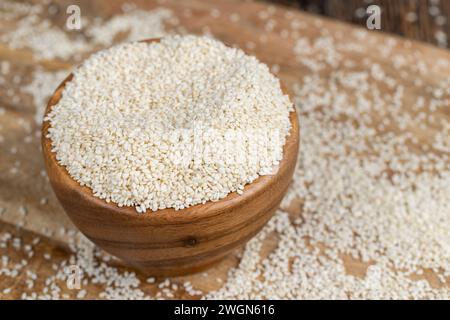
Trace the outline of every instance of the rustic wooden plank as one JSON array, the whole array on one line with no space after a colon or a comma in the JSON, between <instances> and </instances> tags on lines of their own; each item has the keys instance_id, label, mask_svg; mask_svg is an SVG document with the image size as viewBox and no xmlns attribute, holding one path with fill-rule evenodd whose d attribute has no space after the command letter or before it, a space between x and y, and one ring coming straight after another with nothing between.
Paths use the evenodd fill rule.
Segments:
<instances>
[{"instance_id":1,"label":"rustic wooden plank","mask_svg":"<svg viewBox=\"0 0 450 320\"><path fill-rule=\"evenodd\" d=\"M438 44L436 37L436 32L440 30L446 34L448 42L450 31L450 24L447 20L442 26L436 23L436 16L431 16L429 8L433 6L439 9L438 15L448 19L450 16L450 2L446 1L441 1L435 5L432 5L431 1L425 0L396 1L382 0L376 0L369 3L364 0L349 0L345 1L333 0L267 0L265 1L291 6L314 13L356 24L364 27L366 22L366 17L360 15L368 6L373 4L378 5L382 8L382 31L401 35L412 39L419 40L434 44Z\"/></svg>"}]
</instances>

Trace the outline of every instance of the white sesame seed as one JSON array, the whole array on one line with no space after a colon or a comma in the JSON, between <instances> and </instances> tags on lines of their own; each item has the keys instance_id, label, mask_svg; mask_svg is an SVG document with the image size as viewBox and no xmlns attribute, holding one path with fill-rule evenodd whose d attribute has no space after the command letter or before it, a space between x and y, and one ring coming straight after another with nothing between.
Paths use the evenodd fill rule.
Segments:
<instances>
[{"instance_id":1,"label":"white sesame seed","mask_svg":"<svg viewBox=\"0 0 450 320\"><path fill-rule=\"evenodd\" d=\"M220 199L261 175L271 172L281 159L284 142L290 127L289 116L292 106L287 96L282 93L279 82L269 71L268 67L237 49L229 48L217 41L207 38L190 36L165 38L159 43L138 43L121 45L94 55L75 71L73 80L67 84L62 98L47 117L51 124L49 134L59 162L66 166L71 176L81 184L89 186L97 197L114 202L121 206L135 206L138 212L168 208L180 209L207 201ZM122 60L126 57L128 64L111 64L111 61ZM91 84L103 82L103 87ZM80 113L79 105L86 105ZM111 92L106 94L105 88L110 88Z\"/></svg>"}]
</instances>

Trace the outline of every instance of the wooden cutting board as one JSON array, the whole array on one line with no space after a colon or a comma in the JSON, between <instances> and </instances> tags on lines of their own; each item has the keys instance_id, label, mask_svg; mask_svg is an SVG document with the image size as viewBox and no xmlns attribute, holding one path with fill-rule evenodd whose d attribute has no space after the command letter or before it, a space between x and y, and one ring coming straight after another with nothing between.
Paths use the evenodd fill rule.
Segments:
<instances>
[{"instance_id":1,"label":"wooden cutting board","mask_svg":"<svg viewBox=\"0 0 450 320\"><path fill-rule=\"evenodd\" d=\"M36 292L43 284L41 280L53 273L52 264L67 258L71 255L67 243L74 228L63 212L52 191L45 175L38 134L30 141L24 141L26 136L41 129L34 122L34 107L30 96L21 93L11 77L6 83L0 85L0 104L6 111L0 118L0 132L5 140L0 145L0 207L4 209L0 217L0 232L7 231L27 243L39 236L42 240L34 247L34 255L27 268L37 273ZM280 7L276 8L271 19L276 22L274 29L268 28L257 14L269 7L265 4L249 1L226 0L212 1L189 0L145 1L134 1L140 9L152 9L162 5L171 9L187 32L198 34L209 32L223 41L241 47L269 65L279 65L279 76L287 85L291 85L309 69L298 63L293 53L295 34L286 35L282 30L290 30L292 20L301 21L304 26L300 31L301 35L314 39L324 32L333 36L338 34L351 36L356 27ZM34 61L32 51L25 49L10 49L6 43L0 43L0 60L10 61L13 72L22 74L24 82L30 81L31 73L39 67L45 70L69 70L75 61ZM188 280L196 287L206 292L220 288L230 268L238 263L239 250L208 272L208 277L200 274L172 279L176 284ZM354 60L368 57L387 67L391 65L390 56L382 57L377 49L393 37L374 31L365 31L359 53L347 53ZM450 53L427 45L397 38L393 51L399 54L413 50L420 51L430 64L440 59L450 61ZM109 17L121 12L122 1L84 1L79 2L83 15ZM19 298L26 289L26 275L22 273L14 279L0 276L0 298ZM427 95L426 86L432 86L447 77L450 72L449 68L441 67L429 70L428 76L423 79L424 91L416 90L410 97L412 102L419 96ZM348 257L343 257L348 273L360 277L364 276L367 264ZM71 1L60 1L61 12L52 18L60 25L64 25L65 9ZM26 253L9 248L0 248L0 253L19 259ZM441 286L433 272L426 272L424 277L433 286ZM145 292L156 292L156 284L145 284L145 276L140 274ZM90 283L88 298L95 298L101 287ZM16 102L7 94L9 89L18 93L20 99ZM294 205L289 210L292 215L301 214L299 207ZM267 252L277 243L275 239L265 247ZM220 10L220 17L214 17L211 13L214 8ZM6 295L1 293L3 288L12 288L11 294ZM49 261L44 258L45 253L51 253L53 261ZM176 298L190 297L181 291ZM410 85L398 75L397 81ZM114 266L125 269L117 261ZM327 77L328 70L323 70L323 76ZM73 292L66 290L70 297L74 296ZM444 110L442 117L450 117ZM340 40L345 44L345 37ZM261 34L265 40L261 42Z\"/></svg>"}]
</instances>

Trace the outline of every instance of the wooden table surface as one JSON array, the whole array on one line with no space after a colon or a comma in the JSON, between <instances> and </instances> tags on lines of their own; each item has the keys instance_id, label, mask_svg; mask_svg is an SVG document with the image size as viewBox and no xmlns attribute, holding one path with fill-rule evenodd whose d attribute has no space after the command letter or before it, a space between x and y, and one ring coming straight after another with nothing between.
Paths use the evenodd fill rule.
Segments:
<instances>
[{"instance_id":1,"label":"wooden table surface","mask_svg":"<svg viewBox=\"0 0 450 320\"><path fill-rule=\"evenodd\" d=\"M39 132L39 126L34 123L34 107L30 96L21 92L20 86L11 81L0 85L0 104L6 111L0 118L0 126L4 141L0 146L0 207L4 209L0 217L0 234L7 232L22 239L22 243L29 243L40 237L40 242L34 245L34 254L27 267L38 275L33 291L44 285L43 280L53 273L53 265L68 258L71 254L68 244L73 228L55 197L43 172L44 166L40 151L38 134L30 141L24 142L24 138L31 132ZM171 10L179 19L179 23L189 32L198 34L208 31L219 39L246 49L268 64L279 66L279 76L288 86L292 86L300 76L310 71L305 66L298 63L292 53L296 35L284 36L282 30L288 29L293 18L303 22L305 27L301 31L302 35L312 39L327 31L331 36L346 35L344 41L361 42L360 52L348 53L356 61L369 57L387 68L392 64L391 56L382 56L377 49L386 43L386 36L380 33L365 31L363 40L358 40L353 26L280 7L272 14L277 26L268 32L264 27L265 23L258 16L258 12L267 9L267 4L248 1L221 0L215 1L186 0L182 1L166 0L163 5ZM0 60L10 61L15 74L21 74L24 81L30 81L30 74L39 67L48 70L69 70L75 61L49 60L36 62L31 51L27 49L10 49L6 43L0 43ZM208 272L208 276L200 274L171 279L175 283L182 283L187 280L204 292L218 289L226 278L227 271L239 261L239 250ZM450 61L450 53L433 47L396 38L393 49L398 55L415 49L430 66L439 60ZM99 15L107 18L120 12L121 1L84 1L77 1L84 13L92 17ZM23 292L27 292L27 275L23 272L15 278L0 276L0 298L19 298ZM428 76L422 80L431 87L450 75L450 67L437 66L428 70ZM367 264L349 257L343 257L349 273L359 277L364 275ZM0 249L0 255L7 255L16 262L27 256L27 252L9 247ZM143 283L143 290L149 294L156 293L157 285L145 283L146 275L138 273ZM65 16L64 8L73 1L59 1L60 13L53 18L61 24ZM102 287L91 283L86 288L88 292L87 298L96 298ZM152 9L161 5L156 1L143 1L135 1L139 8ZM424 276L432 286L442 286L431 271ZM418 96L428 94L425 89L421 92L412 90L409 94L412 101ZM13 89L21 98L15 102L6 92ZM301 214L299 207L294 205L287 210L293 215ZM220 9L221 16L212 18L211 11L214 7ZM175 297L186 298L191 297L181 289ZM266 247L266 252L277 243L274 237ZM264 33L268 41L261 44L260 35ZM111 262L121 270L128 270L117 262ZM65 290L69 297L75 297L76 293L70 290ZM2 293L2 288L13 288L9 294ZM397 73L397 80L410 84ZM51 254L52 260L45 259L45 254ZM442 116L449 117L448 111L444 110ZM322 71L325 78L329 71ZM42 203L42 199L48 199L48 202ZM14 166L21 168L14 170Z\"/></svg>"}]
</instances>

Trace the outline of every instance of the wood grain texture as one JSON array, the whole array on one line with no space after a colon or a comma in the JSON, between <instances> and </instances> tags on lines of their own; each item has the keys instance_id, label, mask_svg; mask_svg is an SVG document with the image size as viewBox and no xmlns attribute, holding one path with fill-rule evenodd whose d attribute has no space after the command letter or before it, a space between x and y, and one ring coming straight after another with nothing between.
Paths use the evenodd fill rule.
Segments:
<instances>
[{"instance_id":1,"label":"wood grain texture","mask_svg":"<svg viewBox=\"0 0 450 320\"><path fill-rule=\"evenodd\" d=\"M33 290L40 291L46 278L54 273L53 266L63 260L68 260L72 254L67 245L70 234L64 233L61 229L69 231L75 229L57 200L45 175L41 175L44 165L40 149L40 126L35 125L33 119L35 108L30 96L21 92L21 86L28 83L38 65L32 58L32 52L27 49L16 50L3 43L0 47L0 59L9 61L14 74L23 75L23 83L15 84L10 76L5 84L0 85L0 106L5 107L5 114L0 117L0 132L5 140L0 146L0 207L7 209L0 217L0 232L6 232L27 242L38 236L41 240L27 268L36 272L38 279ZM285 7L278 7L272 18L278 23L273 31L265 30L263 21L258 18L258 13L269 8L267 3L231 0L208 1L204 0L166 0L164 6L171 9L188 32L199 34L207 27L212 34L221 40L243 48L250 42L256 45L249 51L270 66L277 64L279 68L278 76L290 88L310 71L298 62L292 51L296 40L295 35L284 39L279 32L288 28L293 19L306 23L300 35L314 41L323 31L344 45L351 41L353 32L359 29L355 26L319 17ZM433 98L427 89L435 86L450 75L450 68L432 67L438 60L450 60L449 52L425 44L409 41L377 32L368 32L361 44L361 52L348 51L343 55L350 60L361 62L356 64L355 70L366 70L362 62L366 58L381 65L388 74L405 87L407 100L404 108L410 108L419 97ZM226 280L228 271L239 263L242 250L238 248L206 272L171 279L172 283L180 285L185 281L190 281L194 287L206 293L220 288ZM421 77L423 88L413 86L415 76L404 78L392 65L392 56L384 57L378 53L387 40L395 40L396 44L392 50L393 56L417 52L429 67L427 77ZM93 18L100 16L107 18L119 14L122 1L97 1L79 0L83 15ZM21 294L28 291L25 273L13 279L0 275L0 289L11 288L11 293L7 295L0 292L0 299L20 298ZM342 259L348 274L363 278L370 263L344 255ZM68 66L75 65L74 61L51 60L38 63L46 70L67 70ZM411 132L424 144L431 143L431 136L440 129L436 126L425 131L415 127ZM155 284L146 283L144 273L136 272L141 282L140 288L149 295L154 295L158 285L165 278L157 278ZM0 255L6 255L18 262L27 256L12 247L0 248ZM277 237L271 234L264 242L261 254L265 258L277 245ZM434 287L443 287L432 270L424 270L424 274L413 278L424 279ZM302 199L297 199L286 210L294 219L302 214ZM87 298L97 298L102 289L101 285L89 283L82 287L88 291ZM74 3L70 0L57 1L60 14L49 18L64 22L66 5ZM157 1L135 0L138 7L148 11L160 6ZM30 143L23 143L28 132L19 125L21 120L30 124L30 132L39 132ZM135 272L133 268L126 268L116 261L107 263L116 266L122 271ZM62 283L62 292L72 298L76 298L76 291L66 289ZM20 206L26 206L28 213L25 219L17 212ZM175 294L175 298L195 298L180 290ZM213 8L219 8L222 15L218 18L213 18L210 13ZM21 162L20 171L16 174L9 172L16 162ZM11 89L21 98L15 103L7 93ZM240 21L230 24L230 16L239 12ZM444 108L436 117L449 119L450 115ZM376 111L371 114L375 125L382 121ZM269 43L259 43L260 34L265 34ZM324 70L321 76L325 79L331 75L330 70ZM41 198L48 198L47 204L40 204ZM52 254L51 260L46 260L43 254ZM17 153L11 153L12 147L17 147ZM290 13L291 19L286 19L286 13ZM338 34L346 36L337 39ZM322 27L317 28L318 21Z\"/></svg>"},{"instance_id":2,"label":"wood grain texture","mask_svg":"<svg viewBox=\"0 0 450 320\"><path fill-rule=\"evenodd\" d=\"M340 0L265 0L273 3L287 5L314 13L344 21L353 23L360 26L365 26L367 17L358 15L358 10L365 10L368 6L373 4L378 5L382 8L381 23L383 32L388 32L400 35L412 39L428 42L437 45L439 44L436 38L436 32L441 31L447 34L447 43L450 32L450 20L442 25L437 24L435 17L430 14L429 9L432 5L432 2L428 0L374 0L369 3L364 0L348 0L344 1ZM439 15L448 19L450 18L450 1L440 1L436 6L440 11ZM414 13L418 18L414 21L409 18Z\"/></svg>"},{"instance_id":3,"label":"wood grain texture","mask_svg":"<svg viewBox=\"0 0 450 320\"><path fill-rule=\"evenodd\" d=\"M120 207L93 196L91 189L81 186L71 178L66 169L57 162L55 153L53 153L51 140L47 137L50 126L48 121L44 122L42 130L42 150L50 182L57 197L73 223L91 240L106 251L151 275L178 275L200 271L220 260L234 249L246 242L258 232L273 215L287 190L294 172L299 146L299 128L296 111L292 111L289 116L292 126L283 149L283 158L275 175L262 176L246 186L242 195L233 193L216 202L209 202L179 210L167 209L141 214L137 213L134 207ZM57 89L49 102L46 112L47 115L59 101L65 86L72 78L71 74ZM160 40L148 40L151 42Z\"/></svg>"}]
</instances>

